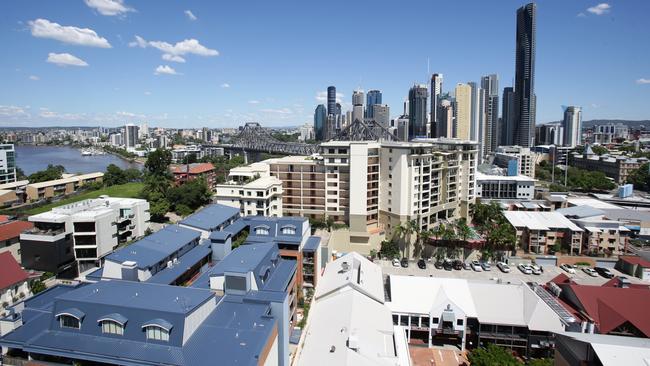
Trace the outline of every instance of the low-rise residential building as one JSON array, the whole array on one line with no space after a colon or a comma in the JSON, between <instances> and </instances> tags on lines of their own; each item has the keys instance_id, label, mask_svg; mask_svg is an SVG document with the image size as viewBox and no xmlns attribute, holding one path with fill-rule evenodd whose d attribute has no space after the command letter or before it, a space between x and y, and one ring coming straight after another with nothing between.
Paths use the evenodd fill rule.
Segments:
<instances>
[{"instance_id":1,"label":"low-rise residential building","mask_svg":"<svg viewBox=\"0 0 650 366\"><path fill-rule=\"evenodd\" d=\"M624 156L611 156L606 154L601 156L594 154L589 145L587 145L583 154L573 153L570 158L569 164L577 168L592 171L599 171L604 173L607 177L611 178L618 184L626 184L627 178L632 171L637 169L642 165L650 161L645 158L632 158Z\"/></svg>"},{"instance_id":2,"label":"low-rise residential building","mask_svg":"<svg viewBox=\"0 0 650 366\"><path fill-rule=\"evenodd\" d=\"M551 307L558 305L552 297L542 298L546 290L522 282L517 284L476 281L454 278L448 278L389 275L388 284L390 301L386 302L393 315L393 324L404 326L409 341L419 340L430 347L434 344L453 345L463 350L484 347L490 343L511 349L521 355L529 357L547 357L552 353L553 333L563 331L571 326L573 319L565 314L558 313Z\"/></svg>"},{"instance_id":3,"label":"low-rise residential building","mask_svg":"<svg viewBox=\"0 0 650 366\"><path fill-rule=\"evenodd\" d=\"M207 239L213 231L221 231L228 226L232 224L240 218L239 210L235 208L220 204L211 204L180 221L179 226L189 228L200 232L202 238Z\"/></svg>"},{"instance_id":4,"label":"low-rise residential building","mask_svg":"<svg viewBox=\"0 0 650 366\"><path fill-rule=\"evenodd\" d=\"M37 201L70 194L76 191L83 186L97 182L102 182L104 173L100 172L85 174L77 175L71 175L60 179L36 183L31 183L26 186L26 195L28 201Z\"/></svg>"},{"instance_id":5,"label":"low-rise residential building","mask_svg":"<svg viewBox=\"0 0 650 366\"><path fill-rule=\"evenodd\" d=\"M98 266L104 257L120 245L144 235L149 223L149 204L147 200L101 196L100 198L81 201L57 207L47 212L27 217L34 227L22 233L20 239L22 265L26 268L50 272L66 277L72 276Z\"/></svg>"},{"instance_id":6,"label":"low-rise residential building","mask_svg":"<svg viewBox=\"0 0 650 366\"><path fill-rule=\"evenodd\" d=\"M25 202L26 196L26 188L30 181L27 180L21 180L3 184L0 185L0 206L9 206L13 204L17 204Z\"/></svg>"},{"instance_id":7,"label":"low-rise residential building","mask_svg":"<svg viewBox=\"0 0 650 366\"><path fill-rule=\"evenodd\" d=\"M2 252L0 255L0 318L6 315L5 312L7 308L27 297L31 296L31 292L28 281L29 277L27 273L20 266L13 256L8 252Z\"/></svg>"},{"instance_id":8,"label":"low-rise residential building","mask_svg":"<svg viewBox=\"0 0 650 366\"><path fill-rule=\"evenodd\" d=\"M650 261L638 256L624 256L620 256L616 266L620 271L629 275L634 276L643 280L650 281Z\"/></svg>"},{"instance_id":9,"label":"low-rise residential building","mask_svg":"<svg viewBox=\"0 0 650 366\"><path fill-rule=\"evenodd\" d=\"M536 180L525 175L505 176L484 174L480 172L476 172L476 196L483 199L491 199L500 200L504 199L533 200L535 197L535 184Z\"/></svg>"},{"instance_id":10,"label":"low-rise residential building","mask_svg":"<svg viewBox=\"0 0 650 366\"><path fill-rule=\"evenodd\" d=\"M211 190L214 190L217 182L217 179L215 167L210 163L193 163L189 164L170 165L170 170L173 175L175 184L180 185L196 179L204 179L206 183Z\"/></svg>"},{"instance_id":11,"label":"low-rise residential building","mask_svg":"<svg viewBox=\"0 0 650 366\"><path fill-rule=\"evenodd\" d=\"M516 231L516 239L519 246L526 251L536 254L546 254L557 244L567 249L571 253L577 255L581 254L582 250L582 238L584 230L579 227L559 212L519 211L504 211L503 214Z\"/></svg>"},{"instance_id":12,"label":"low-rise residential building","mask_svg":"<svg viewBox=\"0 0 650 366\"><path fill-rule=\"evenodd\" d=\"M555 211L568 218L579 227L583 229L583 250L589 253L596 254L603 254L616 255L623 253L628 243L631 230L624 226L621 222L607 218L604 211L590 206L575 206L557 210Z\"/></svg>"},{"instance_id":13,"label":"low-rise residential building","mask_svg":"<svg viewBox=\"0 0 650 366\"><path fill-rule=\"evenodd\" d=\"M383 280L381 268L357 253L352 252L328 264L321 281L316 290L305 331L306 335L302 349L298 351L298 366L340 365L342 366L389 365L410 366L410 359L404 326L392 323L391 311L385 302Z\"/></svg>"},{"instance_id":14,"label":"low-rise residential building","mask_svg":"<svg viewBox=\"0 0 650 366\"><path fill-rule=\"evenodd\" d=\"M494 164L502 168L507 169L508 175L514 176L518 175L522 175L535 179L535 167L538 162L537 154L533 152L528 148L517 146L499 146L495 151L493 160Z\"/></svg>"},{"instance_id":15,"label":"low-rise residential building","mask_svg":"<svg viewBox=\"0 0 650 366\"><path fill-rule=\"evenodd\" d=\"M20 235L22 232L33 228L33 223L27 221L17 220L9 220L3 217L0 220L0 253L5 252L10 252L19 263L21 262L20 247Z\"/></svg>"}]
</instances>

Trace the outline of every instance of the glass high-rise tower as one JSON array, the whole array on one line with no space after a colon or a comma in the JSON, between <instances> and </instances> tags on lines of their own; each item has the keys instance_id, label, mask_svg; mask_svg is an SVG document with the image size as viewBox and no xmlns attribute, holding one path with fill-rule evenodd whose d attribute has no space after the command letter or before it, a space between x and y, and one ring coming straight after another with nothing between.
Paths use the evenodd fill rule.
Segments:
<instances>
[{"instance_id":1,"label":"glass high-rise tower","mask_svg":"<svg viewBox=\"0 0 650 366\"><path fill-rule=\"evenodd\" d=\"M427 108L428 90L426 85L421 85L415 84L409 91L409 139L412 139L416 137L427 137Z\"/></svg>"},{"instance_id":2,"label":"glass high-rise tower","mask_svg":"<svg viewBox=\"0 0 650 366\"><path fill-rule=\"evenodd\" d=\"M516 45L516 62L514 91L515 95L515 134L514 138L516 144L525 147L531 147L534 143L535 125L536 121L535 112L534 74L535 70L536 5L533 2L522 7L517 10Z\"/></svg>"},{"instance_id":3,"label":"glass high-rise tower","mask_svg":"<svg viewBox=\"0 0 650 366\"><path fill-rule=\"evenodd\" d=\"M326 108L324 104L321 104L316 107L314 115L314 127L315 139L318 141L322 141L325 139L326 129L327 116L327 112Z\"/></svg>"},{"instance_id":4,"label":"glass high-rise tower","mask_svg":"<svg viewBox=\"0 0 650 366\"><path fill-rule=\"evenodd\" d=\"M381 91L377 90L369 90L366 96L366 113L365 117L372 119L374 116L373 105L381 105L382 103L382 95Z\"/></svg>"},{"instance_id":5,"label":"glass high-rise tower","mask_svg":"<svg viewBox=\"0 0 650 366\"><path fill-rule=\"evenodd\" d=\"M327 114L330 115L335 115L337 114L336 105L336 87L334 86L329 86L327 89Z\"/></svg>"},{"instance_id":6,"label":"glass high-rise tower","mask_svg":"<svg viewBox=\"0 0 650 366\"><path fill-rule=\"evenodd\" d=\"M439 120L438 113L438 106L440 99L440 95L442 92L443 74L436 74L431 75L431 80L430 91L431 95L430 106L430 124L429 128L430 132L430 137L438 137L438 130L437 124Z\"/></svg>"}]
</instances>

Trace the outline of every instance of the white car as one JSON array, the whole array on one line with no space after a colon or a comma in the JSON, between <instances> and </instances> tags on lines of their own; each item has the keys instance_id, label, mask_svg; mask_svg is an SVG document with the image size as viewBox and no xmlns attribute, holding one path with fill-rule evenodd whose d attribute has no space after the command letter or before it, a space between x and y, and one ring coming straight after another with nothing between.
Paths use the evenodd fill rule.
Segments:
<instances>
[{"instance_id":1,"label":"white car","mask_svg":"<svg viewBox=\"0 0 650 366\"><path fill-rule=\"evenodd\" d=\"M497 266L501 271L505 273L509 273L510 272L510 268L507 263L502 262L498 262L497 265Z\"/></svg>"},{"instance_id":2,"label":"white car","mask_svg":"<svg viewBox=\"0 0 650 366\"><path fill-rule=\"evenodd\" d=\"M534 275L541 275L542 273L541 267L535 264L533 264L530 266Z\"/></svg>"},{"instance_id":3,"label":"white car","mask_svg":"<svg viewBox=\"0 0 650 366\"><path fill-rule=\"evenodd\" d=\"M597 272L593 269L589 267L584 267L582 270L583 272L592 277L598 277L598 276Z\"/></svg>"},{"instance_id":4,"label":"white car","mask_svg":"<svg viewBox=\"0 0 650 366\"><path fill-rule=\"evenodd\" d=\"M572 274L576 274L576 272L574 268L570 265L565 263L565 264L560 265L561 270L562 269L568 273Z\"/></svg>"},{"instance_id":5,"label":"white car","mask_svg":"<svg viewBox=\"0 0 650 366\"><path fill-rule=\"evenodd\" d=\"M474 260L475 261L472 261L470 265L473 270L478 272L482 271L482 269L481 265L478 261Z\"/></svg>"},{"instance_id":6,"label":"white car","mask_svg":"<svg viewBox=\"0 0 650 366\"><path fill-rule=\"evenodd\" d=\"M532 274L532 268L530 265L521 263L517 266L520 271L525 274Z\"/></svg>"},{"instance_id":7,"label":"white car","mask_svg":"<svg viewBox=\"0 0 650 366\"><path fill-rule=\"evenodd\" d=\"M392 265L395 267L400 267L401 265L399 259L395 258L392 261Z\"/></svg>"}]
</instances>

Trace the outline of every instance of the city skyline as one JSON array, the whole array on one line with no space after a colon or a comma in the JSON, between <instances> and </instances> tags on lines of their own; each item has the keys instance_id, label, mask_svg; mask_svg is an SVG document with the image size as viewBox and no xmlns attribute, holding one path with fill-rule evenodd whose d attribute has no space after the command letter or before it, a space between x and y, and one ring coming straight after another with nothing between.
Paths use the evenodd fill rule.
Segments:
<instances>
[{"instance_id":1,"label":"city skyline","mask_svg":"<svg viewBox=\"0 0 650 366\"><path fill-rule=\"evenodd\" d=\"M326 101L326 87L334 84L344 111L350 110L353 90L381 90L384 103L392 107L391 119L397 117L412 84L429 84L430 73L445 74L444 92L452 92L454 84L480 80L483 75L498 74L501 88L511 86L514 76L516 11L525 1L494 2L487 9L471 4L422 3L410 5L387 3L358 20L361 29L377 20L401 19L400 15L411 13L445 13L437 35L419 21L410 28L388 26L374 34L382 47L370 47L354 57L348 57L356 42L344 37L356 5L336 3L322 15L338 16L340 26L329 35L311 23L309 16L315 10L309 4L279 4L250 7L250 18L238 19L241 4L173 3L161 10L153 4L127 0L115 8L103 8L94 2L5 2L0 7L1 36L8 50L0 63L0 75L6 83L0 94L0 127L123 125L130 122L145 122L162 127L228 127L256 120L266 126L294 126L313 121L314 107ZM541 1L537 3L537 47L535 89L537 97L537 123L562 120L564 105L582 106L584 120L607 118L648 119L648 109L644 102L650 95L650 71L643 61L649 50L643 41L645 8L650 10L648 2L611 2L604 6L586 0L563 4ZM438 58L440 48L434 41L459 18L484 22L492 32L489 46L466 29L447 35L446 56ZM317 42L332 36L337 51L324 54ZM420 28L425 31L420 38L433 41L427 46L404 37ZM603 73L609 75L607 88L601 87ZM400 51L406 44L410 57L403 57ZM277 20L291 18L287 25ZM296 27L304 34L295 35ZM560 54L577 57L556 57Z\"/></svg>"}]
</instances>

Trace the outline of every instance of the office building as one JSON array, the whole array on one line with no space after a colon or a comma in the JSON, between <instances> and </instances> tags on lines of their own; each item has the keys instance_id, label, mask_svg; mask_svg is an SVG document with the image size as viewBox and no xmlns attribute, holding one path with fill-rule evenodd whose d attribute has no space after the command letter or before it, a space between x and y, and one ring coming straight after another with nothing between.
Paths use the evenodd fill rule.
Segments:
<instances>
[{"instance_id":1,"label":"office building","mask_svg":"<svg viewBox=\"0 0 650 366\"><path fill-rule=\"evenodd\" d=\"M366 101L366 113L365 117L371 119L375 118L374 112L373 105L382 105L382 95L381 91L377 90L371 90L367 92Z\"/></svg>"},{"instance_id":2,"label":"office building","mask_svg":"<svg viewBox=\"0 0 650 366\"><path fill-rule=\"evenodd\" d=\"M322 141L325 139L326 131L327 116L327 112L326 108L324 104L321 104L316 107L314 115L314 129L315 139L318 141Z\"/></svg>"},{"instance_id":3,"label":"office building","mask_svg":"<svg viewBox=\"0 0 650 366\"><path fill-rule=\"evenodd\" d=\"M611 123L607 124L597 125L593 127L591 142L595 143L606 144L614 143L621 140L626 140L630 138L630 131L628 127L624 124L620 123Z\"/></svg>"},{"instance_id":4,"label":"office building","mask_svg":"<svg viewBox=\"0 0 650 366\"><path fill-rule=\"evenodd\" d=\"M538 163L539 155L528 148L517 146L500 146L495 150L493 163L502 168L506 169L506 173L510 176L522 175L535 179L535 168Z\"/></svg>"},{"instance_id":5,"label":"office building","mask_svg":"<svg viewBox=\"0 0 650 366\"><path fill-rule=\"evenodd\" d=\"M29 216L27 220L35 226L20 235L21 260L24 268L51 272L62 275L68 271L73 264L72 273L82 273L90 268L98 266L104 257L112 252L118 246L144 235L149 225L149 204L145 199L117 198L103 196L96 199L90 199L57 207L47 212Z\"/></svg>"},{"instance_id":6,"label":"office building","mask_svg":"<svg viewBox=\"0 0 650 366\"><path fill-rule=\"evenodd\" d=\"M565 135L563 123L550 123L542 125L536 127L536 145L554 145L559 147L564 146L564 139Z\"/></svg>"},{"instance_id":7,"label":"office building","mask_svg":"<svg viewBox=\"0 0 650 366\"><path fill-rule=\"evenodd\" d=\"M570 147L574 147L582 144L582 116L581 107L572 106L568 106L564 112L563 129L564 127L564 146Z\"/></svg>"},{"instance_id":8,"label":"office building","mask_svg":"<svg viewBox=\"0 0 650 366\"><path fill-rule=\"evenodd\" d=\"M489 175L478 172L476 174L476 197L483 199L481 200L489 199L500 200L504 199L533 200L535 197L534 193L535 187L535 179L522 175L509 176L493 175Z\"/></svg>"},{"instance_id":9,"label":"office building","mask_svg":"<svg viewBox=\"0 0 650 366\"><path fill-rule=\"evenodd\" d=\"M484 116L485 120L484 127L484 134L483 155L485 156L495 151L499 144L499 95L498 76L495 74L491 74L481 78L481 87L484 91L483 100Z\"/></svg>"},{"instance_id":10,"label":"office building","mask_svg":"<svg viewBox=\"0 0 650 366\"><path fill-rule=\"evenodd\" d=\"M427 138L427 106L428 90L426 85L416 84L409 91L409 110L408 114L409 118L409 139L418 138L416 137Z\"/></svg>"},{"instance_id":11,"label":"office building","mask_svg":"<svg viewBox=\"0 0 650 366\"><path fill-rule=\"evenodd\" d=\"M441 99L438 107L437 136L439 138L453 138L454 124L454 111L453 105L450 99Z\"/></svg>"},{"instance_id":12,"label":"office building","mask_svg":"<svg viewBox=\"0 0 650 366\"><path fill-rule=\"evenodd\" d=\"M485 140L485 122L484 97L485 90L478 86L476 82L467 82L471 89L471 106L470 129L470 140L475 141L479 143L480 159L482 162Z\"/></svg>"},{"instance_id":13,"label":"office building","mask_svg":"<svg viewBox=\"0 0 650 366\"><path fill-rule=\"evenodd\" d=\"M464 140L470 140L472 107L471 100L471 93L472 95L471 87L467 84L458 83L455 89L455 110L456 114L455 125L456 134L453 137Z\"/></svg>"},{"instance_id":14,"label":"office building","mask_svg":"<svg viewBox=\"0 0 650 366\"><path fill-rule=\"evenodd\" d=\"M390 124L390 109L388 105L374 104L372 107L372 119L380 125L386 128L388 128Z\"/></svg>"},{"instance_id":15,"label":"office building","mask_svg":"<svg viewBox=\"0 0 650 366\"><path fill-rule=\"evenodd\" d=\"M327 114L330 115L334 115L341 114L338 112L337 105L336 86L329 86L327 89Z\"/></svg>"},{"instance_id":16,"label":"office building","mask_svg":"<svg viewBox=\"0 0 650 366\"><path fill-rule=\"evenodd\" d=\"M503 89L502 106L502 113L500 131L500 144L509 146L516 144L515 133L516 133L515 120L516 113L514 91L513 87L506 87Z\"/></svg>"},{"instance_id":17,"label":"office building","mask_svg":"<svg viewBox=\"0 0 650 366\"><path fill-rule=\"evenodd\" d=\"M516 60L514 93L515 91L515 144L525 147L533 146L536 121L536 96L534 90L535 68L536 38L536 3L531 3L521 7L517 11L516 42Z\"/></svg>"},{"instance_id":18,"label":"office building","mask_svg":"<svg viewBox=\"0 0 650 366\"><path fill-rule=\"evenodd\" d=\"M127 124L124 128L124 144L126 149L134 149L138 143L139 135L139 130L138 126L131 124Z\"/></svg>"},{"instance_id":19,"label":"office building","mask_svg":"<svg viewBox=\"0 0 650 366\"><path fill-rule=\"evenodd\" d=\"M438 135L438 127L437 125L439 120L438 115L439 101L440 103L439 97L442 92L443 78L443 74L439 74L435 73L437 74L432 74L431 78L430 93L431 91L430 112L430 123L429 130L430 128L430 133L429 137L448 137Z\"/></svg>"},{"instance_id":20,"label":"office building","mask_svg":"<svg viewBox=\"0 0 650 366\"><path fill-rule=\"evenodd\" d=\"M353 92L352 99L352 108L353 106L352 114L352 120L347 122L351 123L349 124L356 122L357 120L363 122L364 120L364 92L361 90L357 90Z\"/></svg>"},{"instance_id":21,"label":"office building","mask_svg":"<svg viewBox=\"0 0 650 366\"><path fill-rule=\"evenodd\" d=\"M15 149L13 144L0 144L0 184L12 183L16 181L16 160Z\"/></svg>"},{"instance_id":22,"label":"office building","mask_svg":"<svg viewBox=\"0 0 650 366\"><path fill-rule=\"evenodd\" d=\"M400 141L408 141L409 139L409 120L408 115L402 115L394 121L395 125L396 132L395 136L396 135Z\"/></svg>"}]
</instances>

